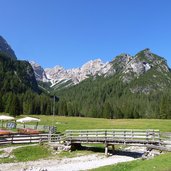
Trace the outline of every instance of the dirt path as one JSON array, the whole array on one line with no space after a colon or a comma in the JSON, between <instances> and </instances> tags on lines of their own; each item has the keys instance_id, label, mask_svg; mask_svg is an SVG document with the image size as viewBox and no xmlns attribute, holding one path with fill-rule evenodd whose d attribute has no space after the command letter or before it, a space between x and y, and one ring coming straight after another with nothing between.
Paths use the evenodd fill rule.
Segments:
<instances>
[{"instance_id":1,"label":"dirt path","mask_svg":"<svg viewBox=\"0 0 171 171\"><path fill-rule=\"evenodd\" d=\"M59 160L43 160L28 162L13 163L5 164L0 164L0 171L71 171L86 170L95 168L108 165L135 160L135 156L123 155L125 154L118 155L114 155L109 157L105 157L104 154L94 154L90 155L71 158L68 158Z\"/></svg>"},{"instance_id":2,"label":"dirt path","mask_svg":"<svg viewBox=\"0 0 171 171\"><path fill-rule=\"evenodd\" d=\"M137 159L141 157L145 149L146 148L136 147L130 147L122 151L118 152L114 155L107 157L106 158L104 154L94 154L83 156L71 158L55 159L47 160L43 159L36 161L24 162L14 163L10 163L0 164L0 171L73 171L86 170L96 168L103 166L110 165L122 162L126 162L131 161ZM13 149L19 148L22 146L18 146L14 147L7 147L0 150L4 150L7 154L11 153Z\"/></svg>"}]
</instances>

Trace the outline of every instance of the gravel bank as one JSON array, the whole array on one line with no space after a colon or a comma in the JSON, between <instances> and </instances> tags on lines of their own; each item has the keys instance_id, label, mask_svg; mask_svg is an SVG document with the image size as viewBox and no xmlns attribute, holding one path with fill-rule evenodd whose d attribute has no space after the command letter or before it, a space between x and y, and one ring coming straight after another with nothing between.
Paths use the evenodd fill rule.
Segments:
<instances>
[{"instance_id":1,"label":"gravel bank","mask_svg":"<svg viewBox=\"0 0 171 171\"><path fill-rule=\"evenodd\" d=\"M4 164L0 164L0 171L65 171L71 171L86 170L95 168L107 165L115 164L117 163L130 161L135 160L135 157L133 156L124 156L123 154L119 155L113 155L109 157L105 157L104 154L93 154L91 155L83 156L71 158L68 158L59 160L43 160L28 162L12 163Z\"/></svg>"}]
</instances>

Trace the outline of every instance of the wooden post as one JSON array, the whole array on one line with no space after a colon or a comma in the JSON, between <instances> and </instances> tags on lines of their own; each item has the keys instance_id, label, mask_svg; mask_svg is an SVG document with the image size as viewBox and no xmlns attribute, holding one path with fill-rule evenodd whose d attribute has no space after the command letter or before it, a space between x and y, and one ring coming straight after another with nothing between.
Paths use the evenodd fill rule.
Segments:
<instances>
[{"instance_id":1,"label":"wooden post","mask_svg":"<svg viewBox=\"0 0 171 171\"><path fill-rule=\"evenodd\" d=\"M105 130L105 144L107 141L107 130Z\"/></svg>"},{"instance_id":2,"label":"wooden post","mask_svg":"<svg viewBox=\"0 0 171 171\"><path fill-rule=\"evenodd\" d=\"M115 152L115 147L116 146L112 145L112 154L116 153Z\"/></svg>"},{"instance_id":3,"label":"wooden post","mask_svg":"<svg viewBox=\"0 0 171 171\"><path fill-rule=\"evenodd\" d=\"M51 132L49 132L48 137L48 141L50 144L51 140Z\"/></svg>"},{"instance_id":4,"label":"wooden post","mask_svg":"<svg viewBox=\"0 0 171 171\"><path fill-rule=\"evenodd\" d=\"M153 142L155 139L155 133L153 128Z\"/></svg>"},{"instance_id":5,"label":"wooden post","mask_svg":"<svg viewBox=\"0 0 171 171\"><path fill-rule=\"evenodd\" d=\"M13 144L13 136L15 135L11 135L11 144Z\"/></svg>"},{"instance_id":6,"label":"wooden post","mask_svg":"<svg viewBox=\"0 0 171 171\"><path fill-rule=\"evenodd\" d=\"M43 144L42 137L43 136L40 136L39 143L39 145L42 145Z\"/></svg>"},{"instance_id":7,"label":"wooden post","mask_svg":"<svg viewBox=\"0 0 171 171\"><path fill-rule=\"evenodd\" d=\"M105 144L105 156L108 157L108 146L109 145Z\"/></svg>"},{"instance_id":8,"label":"wooden post","mask_svg":"<svg viewBox=\"0 0 171 171\"><path fill-rule=\"evenodd\" d=\"M149 138L148 140L148 133L149 135L148 130L146 130L146 140L148 143Z\"/></svg>"},{"instance_id":9,"label":"wooden post","mask_svg":"<svg viewBox=\"0 0 171 171\"><path fill-rule=\"evenodd\" d=\"M124 131L124 144L126 144L126 131Z\"/></svg>"},{"instance_id":10,"label":"wooden post","mask_svg":"<svg viewBox=\"0 0 171 171\"><path fill-rule=\"evenodd\" d=\"M115 132L113 130L113 141L115 138L114 139L115 136Z\"/></svg>"},{"instance_id":11,"label":"wooden post","mask_svg":"<svg viewBox=\"0 0 171 171\"><path fill-rule=\"evenodd\" d=\"M161 141L160 132L159 130L158 137L159 145L161 145Z\"/></svg>"},{"instance_id":12,"label":"wooden post","mask_svg":"<svg viewBox=\"0 0 171 171\"><path fill-rule=\"evenodd\" d=\"M131 140L133 140L134 134L133 129L131 132Z\"/></svg>"}]
</instances>

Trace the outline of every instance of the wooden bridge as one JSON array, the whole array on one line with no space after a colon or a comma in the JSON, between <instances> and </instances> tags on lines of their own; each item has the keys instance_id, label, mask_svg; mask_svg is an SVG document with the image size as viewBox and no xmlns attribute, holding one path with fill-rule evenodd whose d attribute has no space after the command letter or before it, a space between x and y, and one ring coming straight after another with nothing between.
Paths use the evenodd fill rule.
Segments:
<instances>
[{"instance_id":1,"label":"wooden bridge","mask_svg":"<svg viewBox=\"0 0 171 171\"><path fill-rule=\"evenodd\" d=\"M149 130L135 129L92 129L87 130L67 130L63 135L55 134L35 134L29 135L15 134L10 135L0 136L0 145L7 144L31 143L49 142L55 144L63 143L69 145L74 146L74 145L78 146L82 144L98 144L96 143L104 144L105 148L105 153L107 156L108 152L108 147L111 146L114 152L114 145L118 145L116 144L123 145L144 146L153 149L158 149L162 151L171 151L171 133L162 133L161 134L159 130L147 129Z\"/></svg>"},{"instance_id":2,"label":"wooden bridge","mask_svg":"<svg viewBox=\"0 0 171 171\"><path fill-rule=\"evenodd\" d=\"M70 144L80 144L97 143L101 143L105 145L105 153L107 156L108 152L108 146L112 146L112 150L114 150L114 145L120 144L123 145L145 146L150 148L162 149L168 151L170 151L163 145L166 145L164 137L162 137L160 131L158 130L151 130L153 129L146 130L142 130L134 129L136 130L124 129L109 129L105 130L103 129L100 129L96 130L67 130L65 133L65 141ZM171 141L167 141L167 143L171 143Z\"/></svg>"}]
</instances>

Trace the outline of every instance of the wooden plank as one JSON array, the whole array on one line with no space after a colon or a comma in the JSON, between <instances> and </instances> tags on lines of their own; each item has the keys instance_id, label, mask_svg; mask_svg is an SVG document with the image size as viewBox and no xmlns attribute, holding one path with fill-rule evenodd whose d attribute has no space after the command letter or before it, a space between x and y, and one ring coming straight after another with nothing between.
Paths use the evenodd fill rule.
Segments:
<instances>
[{"instance_id":1,"label":"wooden plank","mask_svg":"<svg viewBox=\"0 0 171 171\"><path fill-rule=\"evenodd\" d=\"M39 134L26 135L22 135L18 134L19 135L11 135L3 137L0 137L0 144L11 143L26 143L39 142L40 140L40 138L43 142L48 141L48 134L41 134L37 135ZM54 136L58 138L60 136L57 134L51 134Z\"/></svg>"}]
</instances>

